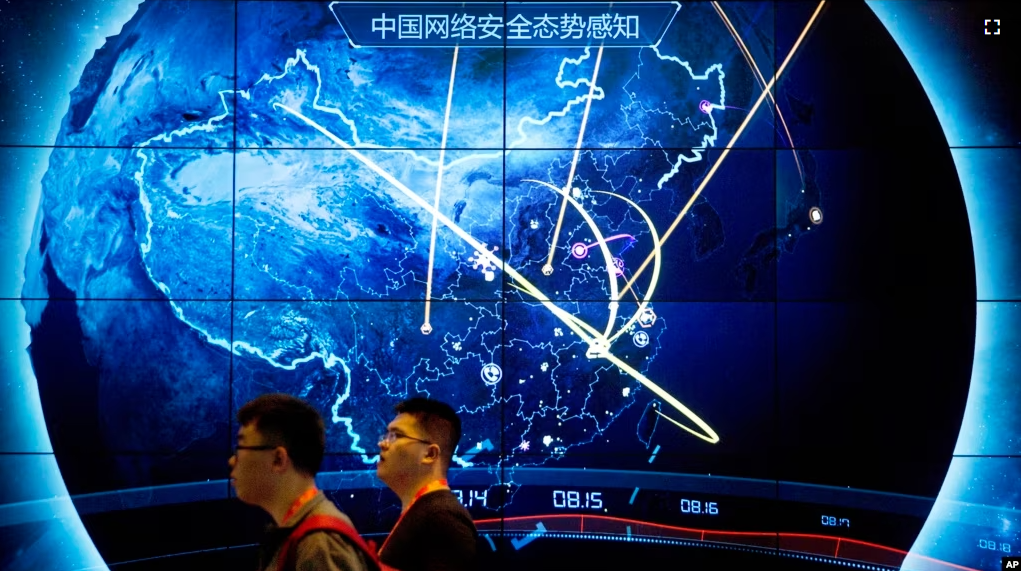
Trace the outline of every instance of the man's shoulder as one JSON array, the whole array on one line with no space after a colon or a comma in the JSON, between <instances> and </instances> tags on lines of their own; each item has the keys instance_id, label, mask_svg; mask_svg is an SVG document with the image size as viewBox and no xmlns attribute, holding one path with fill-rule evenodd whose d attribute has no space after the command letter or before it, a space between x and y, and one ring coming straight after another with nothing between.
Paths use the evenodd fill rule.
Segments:
<instances>
[{"instance_id":1,"label":"man's shoulder","mask_svg":"<svg viewBox=\"0 0 1021 571\"><path fill-rule=\"evenodd\" d=\"M419 504L439 509L447 509L457 511L465 509L450 489L441 489L429 493L422 496L419 500L415 502L415 506Z\"/></svg>"},{"instance_id":2,"label":"man's shoulder","mask_svg":"<svg viewBox=\"0 0 1021 571\"><path fill-rule=\"evenodd\" d=\"M352 520L344 513L328 498L323 494L320 500L315 503L311 508L308 516L331 516L339 519L349 526L354 527Z\"/></svg>"},{"instance_id":3,"label":"man's shoulder","mask_svg":"<svg viewBox=\"0 0 1021 571\"><path fill-rule=\"evenodd\" d=\"M416 529L422 530L431 537L436 536L442 537L459 536L466 538L472 537L477 533L475 525L469 512L448 489L431 493L424 496L411 509L416 511L414 517Z\"/></svg>"},{"instance_id":4,"label":"man's shoulder","mask_svg":"<svg viewBox=\"0 0 1021 571\"><path fill-rule=\"evenodd\" d=\"M344 531L327 525L318 525L299 539L297 547L298 571L301 571L303 563L311 569L321 569L348 571L357 571L373 569L354 536L358 538L358 533L350 518L327 498L323 497L321 501L316 502L306 518L315 518L320 523L324 521L323 516L338 520L341 528L347 527Z\"/></svg>"},{"instance_id":5,"label":"man's shoulder","mask_svg":"<svg viewBox=\"0 0 1021 571\"><path fill-rule=\"evenodd\" d=\"M305 535L298 543L296 556L296 570L301 571L315 569L321 569L331 571L372 571L374 567L361 549L345 536L336 531L321 529Z\"/></svg>"}]
</instances>

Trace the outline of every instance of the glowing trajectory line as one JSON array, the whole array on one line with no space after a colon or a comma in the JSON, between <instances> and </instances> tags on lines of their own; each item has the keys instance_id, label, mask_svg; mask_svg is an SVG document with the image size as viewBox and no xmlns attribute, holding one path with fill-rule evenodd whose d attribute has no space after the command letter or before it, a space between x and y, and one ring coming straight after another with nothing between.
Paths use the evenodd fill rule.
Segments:
<instances>
[{"instance_id":1,"label":"glowing trajectory line","mask_svg":"<svg viewBox=\"0 0 1021 571\"><path fill-rule=\"evenodd\" d=\"M728 29L738 46L747 62L754 73L760 85L765 88L766 82L760 70L750 52L737 31L718 2L713 0L712 4ZM790 142L792 151L797 169L802 180L802 184L804 184L804 173L790 133L782 112L772 93L766 90L769 98L775 108L777 116L787 136L787 140Z\"/></svg>"},{"instance_id":2,"label":"glowing trajectory line","mask_svg":"<svg viewBox=\"0 0 1021 571\"><path fill-rule=\"evenodd\" d=\"M781 75L798 49L820 13L827 0L821 0L811 17L792 47L790 51L753 106L731 139L689 200L664 234L659 243L661 248L709 182L738 139ZM625 286L623 292L628 291L654 257L654 253L650 253Z\"/></svg>"},{"instance_id":3,"label":"glowing trajectory line","mask_svg":"<svg viewBox=\"0 0 1021 571\"><path fill-rule=\"evenodd\" d=\"M535 298L590 346L608 347L608 342L605 337L590 334L585 328L592 330L586 323L584 329L580 324L581 320L552 303L540 291L515 269L504 262L501 258L488 253L484 245L427 202L387 171L318 123L286 105L274 102L273 107L287 112L323 134L396 188L409 199L432 215L459 237L479 251L489 264L498 268L522 285L521 289ZM719 437L708 424L673 396L608 350L604 350L599 356L611 362L673 407L698 427L700 431L678 423L679 427L693 435L712 444L719 443Z\"/></svg>"},{"instance_id":4,"label":"glowing trajectory line","mask_svg":"<svg viewBox=\"0 0 1021 571\"><path fill-rule=\"evenodd\" d=\"M570 169L565 188L568 192L572 188L574 175L579 157L595 88L603 52L603 45L601 44L597 52L592 79L589 86L589 92L585 107ZM547 262L542 269L543 274L548 276L552 274L553 270L552 264L567 204L565 200L561 205L557 223L554 230Z\"/></svg>"},{"instance_id":5,"label":"glowing trajectory line","mask_svg":"<svg viewBox=\"0 0 1021 571\"><path fill-rule=\"evenodd\" d=\"M661 248L659 244L659 236L651 219L648 215L638 204L623 196L612 192L593 190L593 193L604 194L621 199L637 210L645 222L650 232L654 249L655 261L652 278L648 289L643 299L639 299L632 288L631 293L639 303L636 311L628 321L613 335L607 341L611 344L637 322L643 311L649 303L658 282L661 266ZM565 199L571 202L583 215L597 237L597 245L606 250L605 243L621 235L603 239L599 239L600 233L593 220L582 210L582 206L578 203L563 190L559 189L548 183L532 179L524 179L523 181L541 184L565 195ZM609 332L616 317L616 313L612 312L605 331ZM576 318L576 322L583 326L588 325ZM611 304L611 308L616 309L619 304ZM518 288L512 284L517 289L530 293L523 288ZM589 328L594 334L595 329Z\"/></svg>"},{"instance_id":6,"label":"glowing trajectory line","mask_svg":"<svg viewBox=\"0 0 1021 571\"><path fill-rule=\"evenodd\" d=\"M439 211L444 160L452 98L458 58L459 46L455 45L447 95L436 181L434 204L434 210ZM425 299L425 311L424 322L420 329L423 334L428 335L432 330L430 322L432 284L438 221L434 215L432 221L427 273L427 287Z\"/></svg>"},{"instance_id":7,"label":"glowing trajectory line","mask_svg":"<svg viewBox=\"0 0 1021 571\"><path fill-rule=\"evenodd\" d=\"M627 322L608 340L611 344L638 321L643 311L647 306L658 283L661 267L661 248L658 234L651 219L643 209L636 203L621 195L605 191L592 191L601 194L606 194L623 200L640 213L648 228L652 237L654 261L653 273L648 290L639 303L637 310ZM632 294L638 299L633 289Z\"/></svg>"},{"instance_id":8,"label":"glowing trajectory line","mask_svg":"<svg viewBox=\"0 0 1021 571\"><path fill-rule=\"evenodd\" d=\"M613 264L613 257L599 228L583 206L574 199L567 190L558 188L549 183L533 179L523 179L523 182L530 182L539 184L547 187L563 196L565 205L569 202L577 209L594 234L604 258L605 267L607 271L611 292L609 321L601 338L594 339L592 343L598 343L606 338L612 330L612 324L615 319L619 305L619 293L615 268ZM592 350L602 350L593 345Z\"/></svg>"}]
</instances>

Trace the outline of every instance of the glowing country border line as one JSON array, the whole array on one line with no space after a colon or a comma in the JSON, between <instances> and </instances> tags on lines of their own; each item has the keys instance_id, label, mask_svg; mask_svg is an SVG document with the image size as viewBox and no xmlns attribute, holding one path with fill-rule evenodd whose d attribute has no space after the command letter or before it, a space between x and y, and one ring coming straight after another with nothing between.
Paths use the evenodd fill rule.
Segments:
<instances>
[{"instance_id":1,"label":"glowing country border line","mask_svg":"<svg viewBox=\"0 0 1021 571\"><path fill-rule=\"evenodd\" d=\"M169 286L155 277L152 268L146 263L142 263L147 275L152 283L167 296L169 306L180 321L203 336L210 344L224 348L234 354L241 355L241 349L261 358L272 366L286 370L296 370L299 365L321 358L326 369L333 369L338 363L342 366L346 383L343 395L338 394L333 407L333 423L341 422L346 426L348 435L352 437L351 449L362 454L363 463L370 464L376 461L367 456L365 450L358 446L361 437L354 431L351 418L337 416L336 412L339 406L350 396L351 380L351 371L342 357L330 353L315 351L303 357L295 358L287 364L276 361L280 354L280 349L267 353L257 346L238 340L232 342L215 336L198 324L191 321L186 317L180 304L174 301ZM152 250L152 230L154 223L152 216L152 204L145 189L145 171L149 162L149 156L145 154L146 149L153 151L159 148L149 146L156 141L172 142L175 137L182 137L198 131L213 132L216 128L216 124L230 115L230 109L225 96L234 93L245 93L225 90L218 92L224 112L211 118L205 123L190 126L155 135L140 144L135 154L142 162L133 176L139 190L139 200L146 220L145 240L139 244L143 261L147 261L147 254Z\"/></svg>"},{"instance_id":2,"label":"glowing country border line","mask_svg":"<svg viewBox=\"0 0 1021 571\"><path fill-rule=\"evenodd\" d=\"M280 74L275 76L264 73L253 87L265 82L270 83L284 78L296 67L299 62L303 63L306 70L312 72L316 78L316 91L312 103L312 107L319 111L337 116L351 131L351 136L356 146L365 149L391 150L389 147L362 141L358 134L356 123L345 115L341 109L327 106L320 103L323 80L321 71L318 65L309 61L305 50L297 48L295 56L287 59L284 65L284 69ZM493 153L479 153L463 156L444 166L448 169L463 162L479 159L499 158L507 150ZM402 148L395 151L410 155L414 160L433 167L439 166L436 162L425 157L419 155L412 149ZM250 88L236 92L243 98L247 100L251 98ZM228 116L229 112L219 117L222 118ZM224 108L229 109L225 101ZM234 93L225 90L223 93Z\"/></svg>"},{"instance_id":3,"label":"glowing country border line","mask_svg":"<svg viewBox=\"0 0 1021 571\"><path fill-rule=\"evenodd\" d=\"M587 98L571 165L565 187L569 191L573 186L573 180L589 115L594 91L596 84L604 47L601 43L597 53L592 79L589 88L589 93ZM552 264L567 204L566 201L561 203L561 207L558 219L551 242L551 246L546 265L542 269L543 274L550 276L554 270Z\"/></svg>"},{"instance_id":4,"label":"glowing country border line","mask_svg":"<svg viewBox=\"0 0 1021 571\"><path fill-rule=\"evenodd\" d=\"M718 2L714 0L711 3L735 40L744 57L752 70L761 86L765 87L766 82L746 45ZM796 166L803 185L805 180L804 173L788 127L781 111L772 93L767 91L770 100L776 110L777 116L785 131L787 138L790 143Z\"/></svg>"},{"instance_id":5,"label":"glowing country border line","mask_svg":"<svg viewBox=\"0 0 1021 571\"><path fill-rule=\"evenodd\" d=\"M671 164L671 170L661 176L657 183L657 190L661 190L664 184L679 172L682 164L702 161L702 152L706 150L708 146L713 146L718 136L718 130L713 114L708 114L709 123L712 129L712 135L703 135L701 146L688 149L693 153L693 157L686 157L680 152L676 161ZM711 104L716 108L725 109L726 97L726 89L723 81L726 75L721 63L712 64L701 76L696 76L689 62L681 60L678 56L664 56L659 50L658 44L651 46L651 48L659 60L674 62L686 69L693 80L708 80L710 72L717 71L718 79L720 86L720 104ZM654 143L662 146L658 140ZM689 125L694 126L689 119ZM673 115L667 110L667 114Z\"/></svg>"},{"instance_id":6,"label":"glowing country border line","mask_svg":"<svg viewBox=\"0 0 1021 571\"><path fill-rule=\"evenodd\" d=\"M585 100L586 95L578 95L567 102L560 111L550 111L541 119L536 119L526 115L519 120L517 127L518 138L509 144L506 151L509 155L512 150L528 141L529 135L523 131L525 123L536 126L542 126L547 124L554 118L564 118L573 106ZM563 81L565 64L569 63L579 67L590 55L590 48L586 46L582 55L575 59L564 57L561 61L554 82L562 91L567 87L577 88L582 84L590 85L588 78L578 78L573 81ZM594 90L590 90L592 98L599 100L605 99L605 91L600 87L596 86ZM598 90L598 97L594 94Z\"/></svg>"},{"instance_id":7,"label":"glowing country border line","mask_svg":"<svg viewBox=\"0 0 1021 571\"><path fill-rule=\"evenodd\" d=\"M824 6L827 0L821 0L788 54L731 139L689 200L667 230L660 241L659 246L663 245L707 185L742 133L777 81L796 52ZM624 287L624 292L628 291L653 258L653 254L650 254L641 265Z\"/></svg>"},{"instance_id":8,"label":"glowing country border line","mask_svg":"<svg viewBox=\"0 0 1021 571\"><path fill-rule=\"evenodd\" d=\"M456 72L459 46L455 46L449 82L438 163L434 204L434 210L439 211L442 184L443 166L447 141L450 112ZM437 230L437 221L434 215L432 222L427 275L427 287L425 301L425 311L424 322L421 328L422 333L426 335L432 331L430 323L431 298Z\"/></svg>"},{"instance_id":9,"label":"glowing country border line","mask_svg":"<svg viewBox=\"0 0 1021 571\"><path fill-rule=\"evenodd\" d=\"M584 341L592 347L594 341L576 322L576 318L543 297L540 291L513 268L504 263L502 259L487 252L485 247L477 240L448 218L441 212L435 210L424 200L393 176L328 130L299 112L279 103L273 103L274 107L283 110L300 119L329 138L398 189L406 196L445 225L459 237L474 247L483 257L488 258L489 263L523 284L532 295L537 297L538 301L560 319ZM637 380L658 396L675 408L705 432L700 433L686 426L677 424L683 429L701 439L714 444L719 442L719 437L710 426L674 397L629 365L608 351L603 351L600 355Z\"/></svg>"}]
</instances>

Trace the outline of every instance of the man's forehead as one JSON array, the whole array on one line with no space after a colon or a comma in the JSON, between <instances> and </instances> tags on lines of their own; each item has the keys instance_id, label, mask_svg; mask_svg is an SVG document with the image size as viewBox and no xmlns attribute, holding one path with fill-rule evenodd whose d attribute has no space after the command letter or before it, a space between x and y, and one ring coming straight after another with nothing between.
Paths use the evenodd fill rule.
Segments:
<instances>
[{"instance_id":1,"label":"man's forehead","mask_svg":"<svg viewBox=\"0 0 1021 571\"><path fill-rule=\"evenodd\" d=\"M252 423L245 425L240 427L237 433L238 440L243 440L247 436L253 436L258 433L256 429Z\"/></svg>"},{"instance_id":2,"label":"man's forehead","mask_svg":"<svg viewBox=\"0 0 1021 571\"><path fill-rule=\"evenodd\" d=\"M415 416L405 413L400 413L388 424L388 429L400 428L405 429L414 428L418 427L418 422Z\"/></svg>"}]
</instances>

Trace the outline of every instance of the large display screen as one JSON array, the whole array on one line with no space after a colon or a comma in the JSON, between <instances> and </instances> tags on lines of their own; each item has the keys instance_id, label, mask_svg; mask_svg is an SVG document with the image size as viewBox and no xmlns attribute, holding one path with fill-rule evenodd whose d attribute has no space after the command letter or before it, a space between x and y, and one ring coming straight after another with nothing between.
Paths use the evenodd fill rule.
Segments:
<instances>
[{"instance_id":1,"label":"large display screen","mask_svg":"<svg viewBox=\"0 0 1021 571\"><path fill-rule=\"evenodd\" d=\"M375 477L378 441L398 402L413 395L441 399L456 408L465 427L449 482L480 530L479 557L490 568L595 566L616 554L690 564L918 570L1000 569L1002 557L1021 556L1021 424L1016 419L1021 361L1021 130L1016 73L1004 59L1016 44L1016 7L968 2L436 2L84 0L59 3L18 2L0 8L5 38L0 60L3 274L0 295L6 418L0 424L0 569L251 567L265 515L233 499L226 477L239 406L262 393L286 392L309 400L327 421L327 456L317 482L367 537L383 537L398 518L401 502Z\"/></svg>"}]
</instances>

